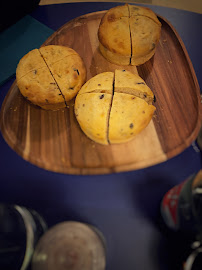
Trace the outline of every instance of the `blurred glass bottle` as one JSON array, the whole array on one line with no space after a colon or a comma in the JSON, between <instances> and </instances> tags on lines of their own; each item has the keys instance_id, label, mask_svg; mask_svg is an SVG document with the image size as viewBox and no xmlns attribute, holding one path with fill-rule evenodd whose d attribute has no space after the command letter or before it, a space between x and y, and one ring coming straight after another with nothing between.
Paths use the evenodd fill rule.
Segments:
<instances>
[{"instance_id":1,"label":"blurred glass bottle","mask_svg":"<svg viewBox=\"0 0 202 270\"><path fill-rule=\"evenodd\" d=\"M0 204L0 269L7 270L25 270L29 269L31 260L34 250L34 248L38 240L47 229L46 224L43 219L36 211L32 210L16 205L10 205Z\"/></svg>"},{"instance_id":2,"label":"blurred glass bottle","mask_svg":"<svg viewBox=\"0 0 202 270\"><path fill-rule=\"evenodd\" d=\"M193 250L188 257L185 262L183 268L183 270L201 270L202 268L202 246L198 246L200 247L193 247L192 246Z\"/></svg>"},{"instance_id":3,"label":"blurred glass bottle","mask_svg":"<svg viewBox=\"0 0 202 270\"><path fill-rule=\"evenodd\" d=\"M36 246L33 257L32 262L32 270L62 270L66 269L71 270L104 270L106 265L106 242L104 236L101 231L97 228L89 224L75 221L65 221L55 225L46 232L41 238Z\"/></svg>"},{"instance_id":4,"label":"blurred glass bottle","mask_svg":"<svg viewBox=\"0 0 202 270\"><path fill-rule=\"evenodd\" d=\"M161 213L164 222L168 228L174 231L178 231L185 234L191 241L202 241L202 169L197 173L192 175L187 179L180 184L174 187L167 192L163 198L161 205Z\"/></svg>"}]
</instances>

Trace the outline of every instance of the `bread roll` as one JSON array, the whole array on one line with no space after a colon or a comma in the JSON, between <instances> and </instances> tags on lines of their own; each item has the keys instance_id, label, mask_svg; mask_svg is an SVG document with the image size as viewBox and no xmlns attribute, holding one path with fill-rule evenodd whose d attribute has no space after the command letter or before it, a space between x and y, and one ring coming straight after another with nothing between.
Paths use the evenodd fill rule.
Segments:
<instances>
[{"instance_id":1,"label":"bread roll","mask_svg":"<svg viewBox=\"0 0 202 270\"><path fill-rule=\"evenodd\" d=\"M143 80L137 75L125 70L116 70L115 73L111 72L105 72L97 75L85 83L77 95L75 102L75 114L79 124L84 133L91 139L96 142L104 145L111 144L123 143L133 139L135 135L139 133L148 125L151 120L155 110L155 108L152 104L154 97L153 93Z\"/></svg>"},{"instance_id":2,"label":"bread roll","mask_svg":"<svg viewBox=\"0 0 202 270\"><path fill-rule=\"evenodd\" d=\"M145 100L140 98L133 95L115 92L113 97L113 101L109 121L109 144L121 143L126 142L132 139L137 134L141 132L149 123L153 115L155 108L153 105L149 105Z\"/></svg>"},{"instance_id":3,"label":"bread roll","mask_svg":"<svg viewBox=\"0 0 202 270\"><path fill-rule=\"evenodd\" d=\"M69 101L74 98L86 80L86 68L80 56L72 49L64 46L54 45L50 45L41 48L32 50L21 59L16 70L16 77L18 88L24 97L34 104L39 106L44 109L51 110L55 110L66 107Z\"/></svg>"},{"instance_id":4,"label":"bread roll","mask_svg":"<svg viewBox=\"0 0 202 270\"><path fill-rule=\"evenodd\" d=\"M109 61L118 65L140 65L146 62L154 55L156 48L157 43L159 42L161 29L161 24L154 12L148 8L126 4L122 6L118 6L107 11L107 12L103 17L100 23L98 31L99 46L101 54Z\"/></svg>"}]
</instances>

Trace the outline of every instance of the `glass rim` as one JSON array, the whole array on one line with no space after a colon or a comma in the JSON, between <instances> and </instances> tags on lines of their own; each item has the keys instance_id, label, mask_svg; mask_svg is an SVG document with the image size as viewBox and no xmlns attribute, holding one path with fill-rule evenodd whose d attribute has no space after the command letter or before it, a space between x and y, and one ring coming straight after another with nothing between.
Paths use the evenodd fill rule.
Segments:
<instances>
[{"instance_id":1,"label":"glass rim","mask_svg":"<svg viewBox=\"0 0 202 270\"><path fill-rule=\"evenodd\" d=\"M192 252L188 257L185 262L184 269L185 270L192 270L193 265L197 257L201 252L202 254L202 246L200 246Z\"/></svg>"}]
</instances>

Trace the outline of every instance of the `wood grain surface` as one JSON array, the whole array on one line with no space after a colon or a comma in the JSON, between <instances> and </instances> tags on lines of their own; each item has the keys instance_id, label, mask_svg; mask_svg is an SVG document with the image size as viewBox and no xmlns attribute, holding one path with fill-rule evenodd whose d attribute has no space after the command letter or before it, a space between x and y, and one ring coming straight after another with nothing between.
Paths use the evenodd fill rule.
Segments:
<instances>
[{"instance_id":1,"label":"wood grain surface","mask_svg":"<svg viewBox=\"0 0 202 270\"><path fill-rule=\"evenodd\" d=\"M87 68L87 80L99 73L123 68L141 76L156 95L156 111L153 119L147 127L130 142L118 145L103 146L92 141L81 131L74 114L74 99L67 109L56 111L46 111L29 103L20 93L15 81L4 101L1 111L1 130L4 138L11 148L25 159L34 164L45 169L57 172L71 174L102 174L134 170L157 164L175 156L188 147L197 136L200 128L200 91L195 73L185 47L172 25L163 18L159 17L162 24L161 38L154 57L146 63L138 67L130 66L118 66L110 63L102 57L99 51L97 33L100 21L106 10L85 15L68 22L51 36L43 45L58 44L71 47L81 55Z\"/></svg>"}]
</instances>

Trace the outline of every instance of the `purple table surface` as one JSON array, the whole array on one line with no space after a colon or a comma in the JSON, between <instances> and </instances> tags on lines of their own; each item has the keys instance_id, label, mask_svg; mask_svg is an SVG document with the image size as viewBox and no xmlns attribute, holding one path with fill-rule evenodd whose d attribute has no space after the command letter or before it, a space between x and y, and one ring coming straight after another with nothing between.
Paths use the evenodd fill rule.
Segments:
<instances>
[{"instance_id":1,"label":"purple table surface","mask_svg":"<svg viewBox=\"0 0 202 270\"><path fill-rule=\"evenodd\" d=\"M11 149L0 134L0 203L17 204L32 208L40 212L50 227L65 220L74 220L88 223L97 227L104 235L107 245L107 263L106 270L136 270L170 270L181 269L181 265L187 251L179 234L173 234L163 229L159 216L160 203L163 196L170 188L179 183L201 168L201 154L195 142L179 155L165 162L145 169L115 174L90 176L83 176L67 175L50 172L37 167L25 161ZM171 22L178 32L184 42L194 67L200 85L202 85L202 72L201 55L202 33L201 29L202 21L202 15L190 12L175 9L153 6L148 7ZM36 19L53 29L56 30L69 20L87 13L108 9L121 3L91 3L73 3L43 6L39 6L31 15ZM14 79L13 78L0 87L0 105L2 103Z\"/></svg>"}]
</instances>

